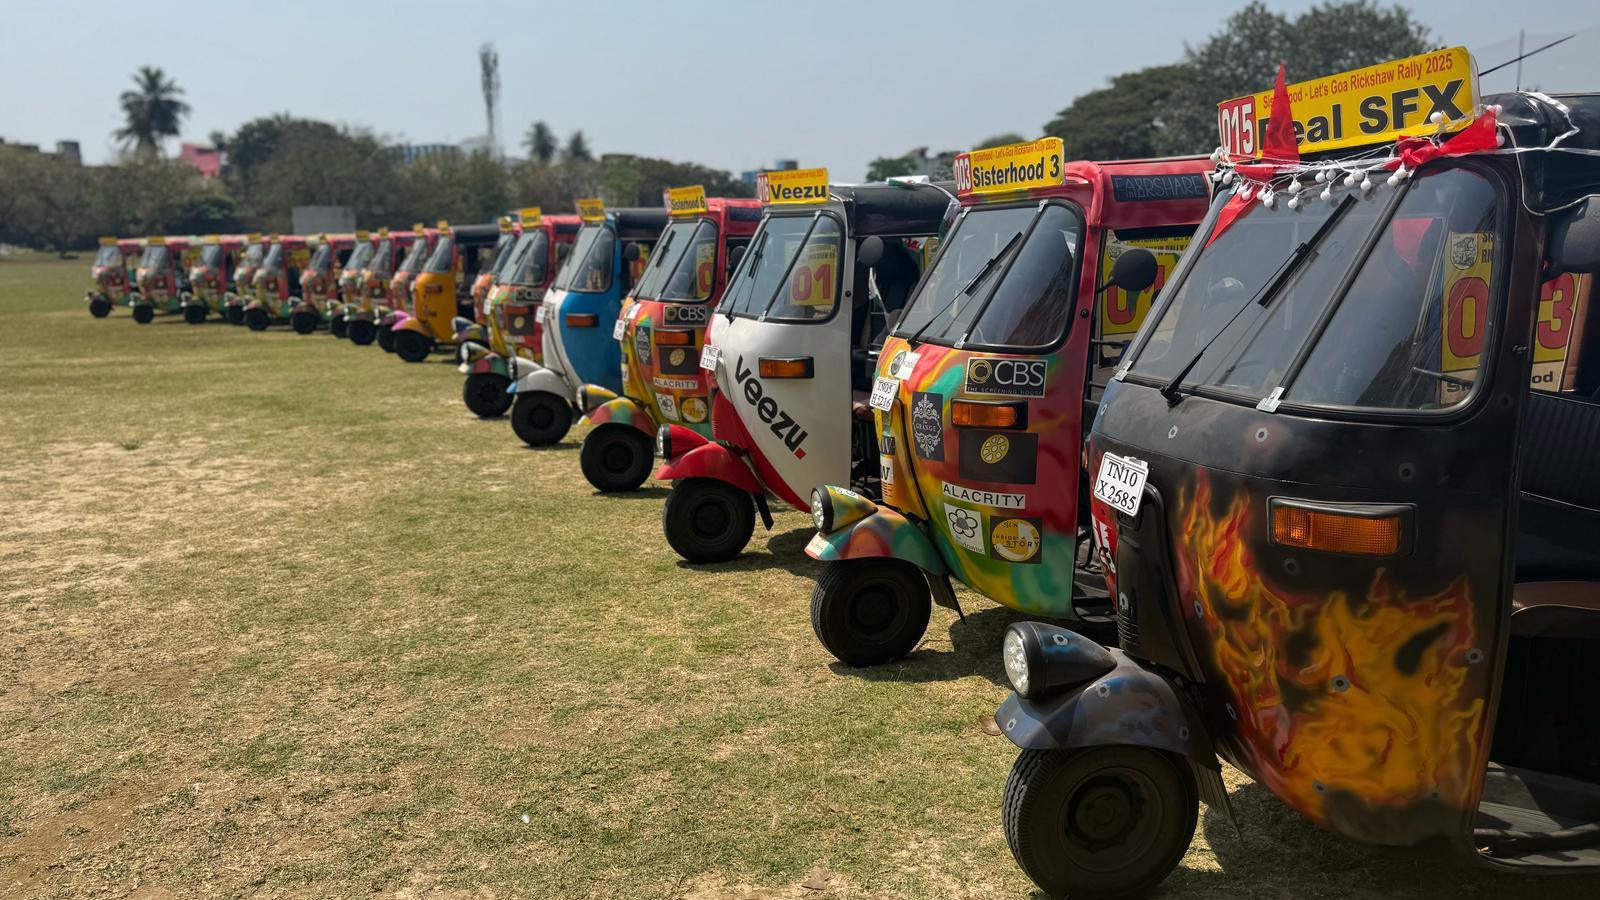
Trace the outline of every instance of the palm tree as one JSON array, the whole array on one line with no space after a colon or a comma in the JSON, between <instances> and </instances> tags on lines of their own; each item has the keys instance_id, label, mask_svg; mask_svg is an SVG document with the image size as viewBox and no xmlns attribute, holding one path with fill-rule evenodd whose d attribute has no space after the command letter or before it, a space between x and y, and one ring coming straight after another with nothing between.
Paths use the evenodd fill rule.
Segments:
<instances>
[{"instance_id":1,"label":"palm tree","mask_svg":"<svg viewBox=\"0 0 1600 900\"><path fill-rule=\"evenodd\" d=\"M558 142L553 132L544 121L536 121L531 126L524 140L524 145L533 159L541 163L548 164L554 159L558 149Z\"/></svg>"},{"instance_id":2,"label":"palm tree","mask_svg":"<svg viewBox=\"0 0 1600 900\"><path fill-rule=\"evenodd\" d=\"M582 130L577 130L570 135L563 154L566 160L576 162L592 162L593 156Z\"/></svg>"},{"instance_id":3,"label":"palm tree","mask_svg":"<svg viewBox=\"0 0 1600 900\"><path fill-rule=\"evenodd\" d=\"M119 99L125 118L125 125L114 132L114 137L143 154L159 156L162 139L179 135L181 120L190 113L190 106L179 98L185 93L158 68L144 65L133 76L137 89L125 91Z\"/></svg>"}]
</instances>

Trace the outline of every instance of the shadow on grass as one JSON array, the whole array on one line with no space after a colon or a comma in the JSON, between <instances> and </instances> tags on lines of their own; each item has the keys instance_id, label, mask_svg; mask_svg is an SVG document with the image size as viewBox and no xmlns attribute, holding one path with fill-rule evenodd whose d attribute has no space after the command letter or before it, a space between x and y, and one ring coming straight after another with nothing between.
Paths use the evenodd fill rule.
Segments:
<instances>
[{"instance_id":1,"label":"shadow on grass","mask_svg":"<svg viewBox=\"0 0 1600 900\"><path fill-rule=\"evenodd\" d=\"M935 605L929 627L931 632L939 627L941 622L948 622L949 649L929 645L926 640L905 658L874 667L856 668L837 661L829 666L838 675L856 677L867 681L917 683L942 682L978 675L999 686L1007 686L1000 659L1000 646L1004 630L1011 624L1032 617L1007 607L994 606L966 613L964 621L949 610Z\"/></svg>"},{"instance_id":2,"label":"shadow on grass","mask_svg":"<svg viewBox=\"0 0 1600 900\"><path fill-rule=\"evenodd\" d=\"M823 565L805 554L804 547L816 531L809 523L804 527L785 532L775 532L765 542L765 553L758 549L762 543L763 532L757 531L746 551L735 559L724 563L696 564L679 559L677 563L679 568L691 571L724 572L755 572L779 569L800 577L815 578Z\"/></svg>"},{"instance_id":3,"label":"shadow on grass","mask_svg":"<svg viewBox=\"0 0 1600 900\"><path fill-rule=\"evenodd\" d=\"M652 501L658 503L662 502L672 492L669 487L648 484L638 489L627 492L614 492L608 493L597 490L593 491L591 496L609 501Z\"/></svg>"}]
</instances>

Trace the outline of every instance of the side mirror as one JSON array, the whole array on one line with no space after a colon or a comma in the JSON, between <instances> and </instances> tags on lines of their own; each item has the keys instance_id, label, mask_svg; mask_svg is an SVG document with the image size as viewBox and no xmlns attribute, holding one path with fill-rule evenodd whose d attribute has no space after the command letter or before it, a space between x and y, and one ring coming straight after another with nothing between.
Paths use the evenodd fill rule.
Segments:
<instances>
[{"instance_id":1,"label":"side mirror","mask_svg":"<svg viewBox=\"0 0 1600 900\"><path fill-rule=\"evenodd\" d=\"M863 239L858 246L856 256L856 263L861 266L868 267L873 266L882 259L884 251L884 243L881 237L874 235Z\"/></svg>"},{"instance_id":2,"label":"side mirror","mask_svg":"<svg viewBox=\"0 0 1600 900\"><path fill-rule=\"evenodd\" d=\"M726 271L731 273L739 264L746 252L746 245L738 245L728 249Z\"/></svg>"},{"instance_id":3,"label":"side mirror","mask_svg":"<svg viewBox=\"0 0 1600 900\"><path fill-rule=\"evenodd\" d=\"M1156 280L1158 266L1154 254L1143 248L1126 248L1115 261L1106 286L1114 286L1130 294L1140 293L1150 288Z\"/></svg>"},{"instance_id":4,"label":"side mirror","mask_svg":"<svg viewBox=\"0 0 1600 900\"><path fill-rule=\"evenodd\" d=\"M1547 255L1554 268L1560 272L1575 273L1600 273L1600 195L1592 195L1553 216L1549 228Z\"/></svg>"},{"instance_id":5,"label":"side mirror","mask_svg":"<svg viewBox=\"0 0 1600 900\"><path fill-rule=\"evenodd\" d=\"M643 253L643 248L638 242L631 242L625 245L623 253L624 259L629 262L634 262L638 260Z\"/></svg>"}]
</instances>

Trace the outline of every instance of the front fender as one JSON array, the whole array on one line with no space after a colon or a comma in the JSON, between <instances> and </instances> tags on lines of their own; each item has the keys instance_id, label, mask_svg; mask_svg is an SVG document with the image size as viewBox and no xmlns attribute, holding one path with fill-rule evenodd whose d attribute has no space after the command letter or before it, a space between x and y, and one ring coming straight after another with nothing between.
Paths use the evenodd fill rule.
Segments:
<instances>
[{"instance_id":1,"label":"front fender","mask_svg":"<svg viewBox=\"0 0 1600 900\"><path fill-rule=\"evenodd\" d=\"M397 320L391 329L394 331L412 331L427 337L432 337L417 318L406 317Z\"/></svg>"},{"instance_id":2,"label":"front fender","mask_svg":"<svg viewBox=\"0 0 1600 900\"><path fill-rule=\"evenodd\" d=\"M881 506L867 516L827 534L819 534L806 547L806 554L821 561L835 561L879 557L891 557L905 560L936 576L947 575L949 570L932 542L922 528L897 511Z\"/></svg>"},{"instance_id":3,"label":"front fender","mask_svg":"<svg viewBox=\"0 0 1600 900\"><path fill-rule=\"evenodd\" d=\"M663 464L654 475L657 480L668 481L691 478L711 478L725 482L756 495L764 495L764 490L747 464L726 447L716 442L706 442Z\"/></svg>"},{"instance_id":4,"label":"front fender","mask_svg":"<svg viewBox=\"0 0 1600 900\"><path fill-rule=\"evenodd\" d=\"M1022 749L1073 749L1119 745L1139 746L1175 753L1213 771L1218 767L1216 753L1198 711L1174 689L1168 680L1144 668L1119 649L1107 649L1117 663L1113 669L1084 684L1038 700L1030 700L1013 693L998 710L994 719L1004 735Z\"/></svg>"},{"instance_id":5,"label":"front fender","mask_svg":"<svg viewBox=\"0 0 1600 900\"><path fill-rule=\"evenodd\" d=\"M617 397L601 404L590 410L585 417L590 424L597 426L608 423L631 426L643 432L653 440L656 433L657 427L648 409L638 402L626 397Z\"/></svg>"},{"instance_id":6,"label":"front fender","mask_svg":"<svg viewBox=\"0 0 1600 900\"><path fill-rule=\"evenodd\" d=\"M465 370L465 374L494 374L509 377L509 372L506 358L498 354L488 352L488 353L471 358Z\"/></svg>"},{"instance_id":7,"label":"front fender","mask_svg":"<svg viewBox=\"0 0 1600 900\"><path fill-rule=\"evenodd\" d=\"M452 324L457 343L474 342L487 345L490 339L488 329L482 325L462 317L456 317Z\"/></svg>"},{"instance_id":8,"label":"front fender","mask_svg":"<svg viewBox=\"0 0 1600 900\"><path fill-rule=\"evenodd\" d=\"M546 392L565 398L570 396L565 381L559 373L526 360L519 360L517 367L519 372L525 367L531 367L532 371L518 377L508 389L510 393L523 393Z\"/></svg>"}]
</instances>

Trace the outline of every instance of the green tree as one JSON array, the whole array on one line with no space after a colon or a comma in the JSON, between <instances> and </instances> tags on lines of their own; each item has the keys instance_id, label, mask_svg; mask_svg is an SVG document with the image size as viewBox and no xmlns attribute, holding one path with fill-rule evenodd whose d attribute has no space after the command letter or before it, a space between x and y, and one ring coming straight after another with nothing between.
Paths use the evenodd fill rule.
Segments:
<instances>
[{"instance_id":1,"label":"green tree","mask_svg":"<svg viewBox=\"0 0 1600 900\"><path fill-rule=\"evenodd\" d=\"M554 132L543 120L532 123L522 143L529 154L529 158L543 164L549 165L554 159L558 151L558 142Z\"/></svg>"},{"instance_id":2,"label":"green tree","mask_svg":"<svg viewBox=\"0 0 1600 900\"><path fill-rule=\"evenodd\" d=\"M911 159L904 157L881 157L871 161L864 179L869 182L883 181L892 177L901 177L911 175L915 170L915 164Z\"/></svg>"},{"instance_id":3,"label":"green tree","mask_svg":"<svg viewBox=\"0 0 1600 900\"><path fill-rule=\"evenodd\" d=\"M179 135L182 119L190 113L190 106L180 98L184 92L159 68L144 65L132 76L137 89L124 92L119 99L126 123L114 132L114 137L143 155L159 155L162 139Z\"/></svg>"},{"instance_id":4,"label":"green tree","mask_svg":"<svg viewBox=\"0 0 1600 900\"><path fill-rule=\"evenodd\" d=\"M1162 156L1193 150L1183 139L1173 134L1168 118L1190 75L1190 67L1180 64L1151 67L1111 77L1110 86L1081 95L1044 126L1044 134L1061 137L1068 159L1112 160Z\"/></svg>"},{"instance_id":5,"label":"green tree","mask_svg":"<svg viewBox=\"0 0 1600 900\"><path fill-rule=\"evenodd\" d=\"M976 145L973 149L982 149L1026 142L1027 139L1020 134L1013 132L1006 132L988 138Z\"/></svg>"},{"instance_id":6,"label":"green tree","mask_svg":"<svg viewBox=\"0 0 1600 900\"><path fill-rule=\"evenodd\" d=\"M576 130L570 135L562 155L565 161L572 162L593 162L593 155L586 138L582 130Z\"/></svg>"}]
</instances>

